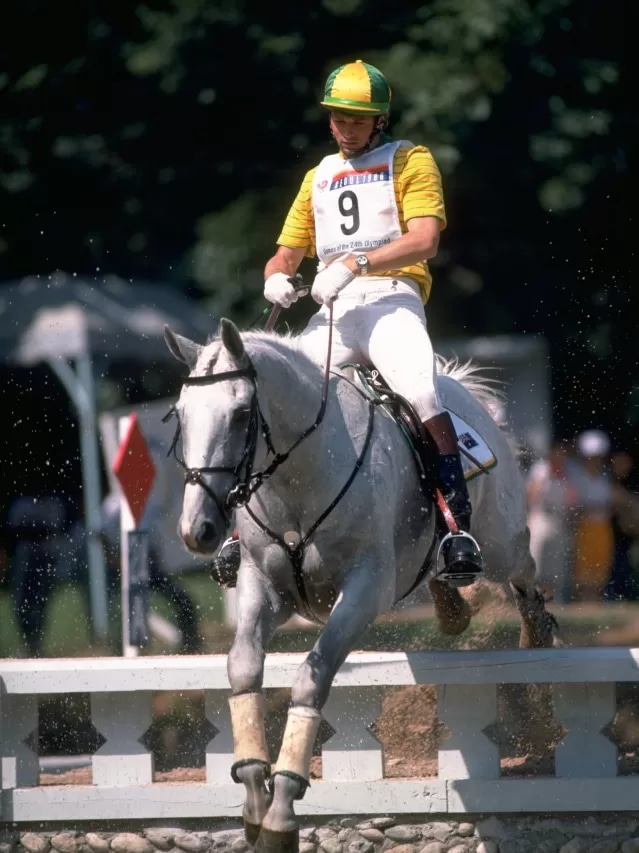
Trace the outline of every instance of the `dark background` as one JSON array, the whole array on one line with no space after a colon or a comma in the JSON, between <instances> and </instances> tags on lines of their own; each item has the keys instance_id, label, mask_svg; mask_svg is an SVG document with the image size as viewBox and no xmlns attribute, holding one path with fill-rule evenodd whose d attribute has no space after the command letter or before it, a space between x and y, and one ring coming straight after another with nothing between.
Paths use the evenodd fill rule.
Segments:
<instances>
[{"instance_id":1,"label":"dark background","mask_svg":"<svg viewBox=\"0 0 639 853\"><path fill-rule=\"evenodd\" d=\"M544 334L551 345L555 431L565 437L591 425L608 429L616 445L638 450L639 376L635 328L639 317L635 251L638 131L635 51L629 48L633 29L630 0L494 0L387 3L380 0L330 0L302 3L248 0L181 0L147 3L118 0L23 0L0 11L0 281L61 269L97 278L107 273L168 282L199 299L208 310L247 325L263 308L261 272L304 171L332 149L325 111L317 105L325 76L337 64L360 57L383 68L394 90L392 132L431 147L443 173L449 221L433 270L435 283L427 314L434 343L445 338L506 333ZM60 468L77 481L78 462L66 436L75 422L55 378L4 370L0 379L11 400L5 454L15 455L24 437L14 434L24 413L35 410L29 439L35 456L40 445L56 444ZM42 394L55 399L57 423L47 424L38 402ZM298 324L311 306L297 307L289 315Z\"/></svg>"}]
</instances>

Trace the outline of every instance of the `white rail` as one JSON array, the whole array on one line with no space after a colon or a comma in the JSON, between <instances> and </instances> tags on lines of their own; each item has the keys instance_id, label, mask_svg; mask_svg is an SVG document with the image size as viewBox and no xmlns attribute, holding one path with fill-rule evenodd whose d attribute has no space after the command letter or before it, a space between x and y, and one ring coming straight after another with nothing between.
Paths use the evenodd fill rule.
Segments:
<instances>
[{"instance_id":1,"label":"white rail","mask_svg":"<svg viewBox=\"0 0 639 853\"><path fill-rule=\"evenodd\" d=\"M639 648L574 649L475 652L357 653L350 655L337 676L323 715L336 734L322 746L322 779L314 782L296 809L299 815L548 812L636 811L639 800L639 777L618 775L617 747L601 733L616 713L616 683L639 681ZM0 661L0 721L1 819L21 825L66 821L76 822L239 817L244 789L229 780L233 759L225 656L168 657L22 660ZM498 718L497 685L543 683L552 685L555 716L567 732L555 751L554 777L501 778L498 748L483 731ZM380 714L383 690L388 686L437 685L438 716L451 733L439 752L438 777L420 780L384 778L383 747L367 730ZM39 786L39 757L26 743L38 726L38 697L46 694L90 693L92 724L106 741L92 757L92 785ZM140 741L152 722L152 694L161 691L204 691L206 717L218 732L206 747L206 783L154 783L154 757ZM289 687L304 654L268 655L264 687Z\"/></svg>"}]
</instances>

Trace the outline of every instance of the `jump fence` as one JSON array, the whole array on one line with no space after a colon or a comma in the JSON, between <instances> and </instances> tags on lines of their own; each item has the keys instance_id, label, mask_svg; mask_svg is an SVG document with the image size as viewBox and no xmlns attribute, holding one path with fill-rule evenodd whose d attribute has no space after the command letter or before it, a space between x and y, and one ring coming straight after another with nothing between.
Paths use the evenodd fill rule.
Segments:
<instances>
[{"instance_id":1,"label":"jump fence","mask_svg":"<svg viewBox=\"0 0 639 853\"><path fill-rule=\"evenodd\" d=\"M616 685L639 680L639 648L607 648L452 652L352 653L339 671L322 715L336 733L322 745L322 778L313 782L304 799L295 805L300 816L534 813L617 812L639 810L639 776L620 775L617 746L604 733L616 714ZM123 825L136 821L239 818L244 789L230 780L233 753L225 656L203 656L22 660L0 660L0 820L25 828L33 825L108 822ZM379 715L385 689L405 685L437 685L437 716L451 733L438 752L438 776L424 779L385 778L383 746L368 730ZM498 685L549 684L555 718L564 733L554 751L554 776L503 778L498 748L485 731L498 720ZM140 742L152 723L152 697L162 691L203 691L205 716L216 731L206 748L204 782L154 782L154 755ZM37 753L38 698L55 694L89 694L92 724L105 741L91 757L92 784L39 786L39 757ZM264 688L288 688L304 655L300 654L267 655Z\"/></svg>"}]
</instances>

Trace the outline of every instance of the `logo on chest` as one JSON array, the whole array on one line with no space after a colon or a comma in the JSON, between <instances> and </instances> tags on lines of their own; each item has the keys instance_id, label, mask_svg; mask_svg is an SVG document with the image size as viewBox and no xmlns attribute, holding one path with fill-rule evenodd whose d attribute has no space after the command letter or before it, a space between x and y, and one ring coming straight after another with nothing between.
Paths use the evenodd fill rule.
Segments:
<instances>
[{"instance_id":1,"label":"logo on chest","mask_svg":"<svg viewBox=\"0 0 639 853\"><path fill-rule=\"evenodd\" d=\"M330 190L341 189L349 187L390 181L390 173L388 165L384 164L361 170L357 170L351 169L339 172L333 176L330 186Z\"/></svg>"}]
</instances>

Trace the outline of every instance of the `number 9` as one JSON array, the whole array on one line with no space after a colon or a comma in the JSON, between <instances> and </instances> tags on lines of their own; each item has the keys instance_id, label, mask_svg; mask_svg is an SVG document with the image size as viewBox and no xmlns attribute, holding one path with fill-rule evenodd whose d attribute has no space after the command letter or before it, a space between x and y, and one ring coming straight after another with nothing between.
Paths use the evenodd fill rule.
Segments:
<instances>
[{"instance_id":1,"label":"number 9","mask_svg":"<svg viewBox=\"0 0 639 853\"><path fill-rule=\"evenodd\" d=\"M338 207L341 215L352 219L352 224L340 224L341 231L345 235L352 235L360 228L360 219L358 202L356 194L350 190L346 190L339 195L338 202Z\"/></svg>"}]
</instances>

